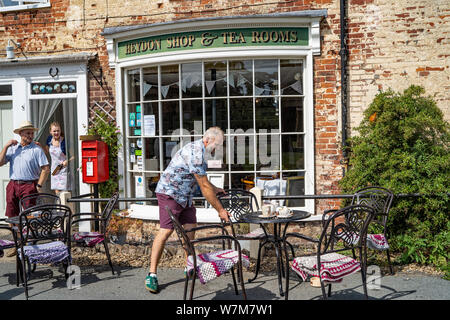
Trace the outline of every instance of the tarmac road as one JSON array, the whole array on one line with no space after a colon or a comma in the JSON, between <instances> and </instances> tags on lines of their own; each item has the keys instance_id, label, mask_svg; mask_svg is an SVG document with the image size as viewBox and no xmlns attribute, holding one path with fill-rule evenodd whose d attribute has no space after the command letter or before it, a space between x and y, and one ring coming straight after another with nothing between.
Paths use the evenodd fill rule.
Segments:
<instances>
[{"instance_id":1,"label":"tarmac road","mask_svg":"<svg viewBox=\"0 0 450 320\"><path fill-rule=\"evenodd\" d=\"M161 290L159 294L153 294L144 289L144 279L148 270L141 268L116 267L117 274L113 276L108 266L80 267L80 285L78 289L69 289L67 281L58 267L38 266L29 282L29 300L36 300L182 300L184 287L184 275L182 269L159 268L158 277ZM375 272L370 280L369 300L450 300L450 282L439 277L417 273L412 274L399 272L394 275L385 275L381 277L377 277ZM235 295L231 275L224 275L204 285L196 281L194 300L242 300L242 295ZM16 285L16 271L15 262L9 258L0 258L0 300L25 300L24 288ZM279 295L277 278L274 272L261 273L253 283L245 283L248 300L285 300ZM329 300L360 300L364 299L360 273L345 277L344 282L332 285L332 294ZM289 300L316 300L321 298L321 289L312 287L309 283L299 283L296 276L291 273L290 282ZM244 272L244 280L253 277L253 273ZM73 280L72 285L77 283Z\"/></svg>"}]
</instances>

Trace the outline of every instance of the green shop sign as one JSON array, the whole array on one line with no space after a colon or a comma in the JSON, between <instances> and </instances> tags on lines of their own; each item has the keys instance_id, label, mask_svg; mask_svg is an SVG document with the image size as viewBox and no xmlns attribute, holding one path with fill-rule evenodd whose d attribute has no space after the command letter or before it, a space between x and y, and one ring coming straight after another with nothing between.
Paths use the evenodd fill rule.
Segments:
<instances>
[{"instance_id":1,"label":"green shop sign","mask_svg":"<svg viewBox=\"0 0 450 320\"><path fill-rule=\"evenodd\" d=\"M216 48L250 47L255 46L308 46L308 28L304 27L302 28L262 28L230 29L187 32L161 35L119 42L118 47L118 55L119 59L159 53L171 52L185 50Z\"/></svg>"}]
</instances>

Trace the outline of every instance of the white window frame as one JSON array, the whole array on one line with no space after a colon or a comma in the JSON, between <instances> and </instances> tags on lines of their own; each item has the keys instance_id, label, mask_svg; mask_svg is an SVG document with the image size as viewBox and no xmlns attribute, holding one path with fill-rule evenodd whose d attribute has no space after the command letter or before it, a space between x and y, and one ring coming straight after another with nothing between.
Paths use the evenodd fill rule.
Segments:
<instances>
[{"instance_id":1,"label":"white window frame","mask_svg":"<svg viewBox=\"0 0 450 320\"><path fill-rule=\"evenodd\" d=\"M313 77L313 56L320 54L320 17L278 17L258 19L252 18L235 18L232 23L225 19L191 21L145 28L140 30L127 31L112 36L106 35L109 58L111 68L115 68L117 100L117 123L122 133L127 132L124 124L126 120L124 112L126 104L125 100L126 90L126 70L134 68L209 60L258 59L304 59L304 115L305 177L305 194L314 194L315 175L314 164L314 156ZM252 27L252 26L263 27L283 26L308 27L309 31L309 45L301 47L243 47L228 49L220 48L208 50L197 50L158 54L123 59L119 60L117 55L119 42L125 40L165 33L173 33L178 31L215 29L235 27L239 28ZM159 220L159 208L155 206L136 204L129 205L130 217L146 220ZM119 172L124 178L119 181L119 188L124 191L130 183L125 165L126 151L123 146L119 153ZM214 223L219 221L216 210L211 208L197 208L197 220L201 223ZM304 209L314 214L315 208L313 199L306 199ZM125 134L123 143L125 147Z\"/></svg>"},{"instance_id":2,"label":"white window frame","mask_svg":"<svg viewBox=\"0 0 450 320\"><path fill-rule=\"evenodd\" d=\"M24 0L12 1L19 3L16 5L4 5L4 1L0 0L0 12L18 11L25 10L33 9L46 8L51 7L51 5L50 0Z\"/></svg>"}]
</instances>

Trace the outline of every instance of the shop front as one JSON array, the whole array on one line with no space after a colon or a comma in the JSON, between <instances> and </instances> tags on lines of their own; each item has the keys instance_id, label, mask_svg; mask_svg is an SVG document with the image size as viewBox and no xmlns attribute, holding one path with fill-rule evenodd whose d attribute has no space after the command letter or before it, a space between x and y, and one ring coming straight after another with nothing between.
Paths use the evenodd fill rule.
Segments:
<instances>
[{"instance_id":1,"label":"shop front","mask_svg":"<svg viewBox=\"0 0 450 320\"><path fill-rule=\"evenodd\" d=\"M320 20L327 15L326 10L306 11L246 17L227 17L178 21L148 25L106 28L102 34L107 38L110 67L115 69L116 78L117 122L123 134L123 147L119 163L120 185L127 198L155 197L155 189L161 173L166 168L175 152L185 144L200 138L208 127L219 126L225 133L225 144L213 155L207 155L208 177L217 187L249 189L257 185L267 195L314 194L313 56L320 54ZM156 202L149 201L130 204L131 217L152 220L159 218ZM198 222L214 222L218 220L216 211L201 201L196 202ZM314 212L313 200L296 201L288 205Z\"/></svg>"},{"instance_id":2,"label":"shop front","mask_svg":"<svg viewBox=\"0 0 450 320\"><path fill-rule=\"evenodd\" d=\"M50 134L49 125L55 121L60 124L66 143L66 157L70 160L68 164L67 188L72 194L89 193L90 189L89 185L82 183L78 169L80 165L79 158L81 144L78 138L80 134L85 134L88 122L87 91L87 64L93 55L81 53L72 55L37 57L30 58L22 57L0 60L0 143L2 147L12 138L20 142L20 137L13 133L13 129L18 127L24 120L29 120L39 129L35 134L35 139L44 147ZM9 181L9 164L0 167L0 180L1 184L0 201L0 215L4 215L6 202L6 186ZM43 187L43 191L52 193L49 177ZM87 212L90 206L86 206Z\"/></svg>"}]
</instances>

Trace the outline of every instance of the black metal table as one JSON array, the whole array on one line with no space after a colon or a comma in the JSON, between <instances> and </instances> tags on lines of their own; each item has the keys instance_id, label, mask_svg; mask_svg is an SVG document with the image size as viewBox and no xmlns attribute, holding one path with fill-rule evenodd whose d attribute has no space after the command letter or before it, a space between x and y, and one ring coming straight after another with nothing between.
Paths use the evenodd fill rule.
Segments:
<instances>
[{"instance_id":1,"label":"black metal table","mask_svg":"<svg viewBox=\"0 0 450 320\"><path fill-rule=\"evenodd\" d=\"M276 269L277 271L280 295L284 296L282 285L282 277L284 277L282 248L283 238L286 232L289 223L299 221L307 218L312 214L305 211L297 210L292 210L292 215L288 217L280 217L276 216L270 217L262 217L261 211L245 214L241 216L239 222L248 223L260 224L264 231L266 236L263 241L259 246L257 264L254 278L248 280L250 282L254 281L258 275L260 266L260 249L270 242L274 244L277 261ZM267 227L271 224L273 224L273 234L269 232ZM282 225L284 224L283 232L281 234Z\"/></svg>"}]
</instances>

